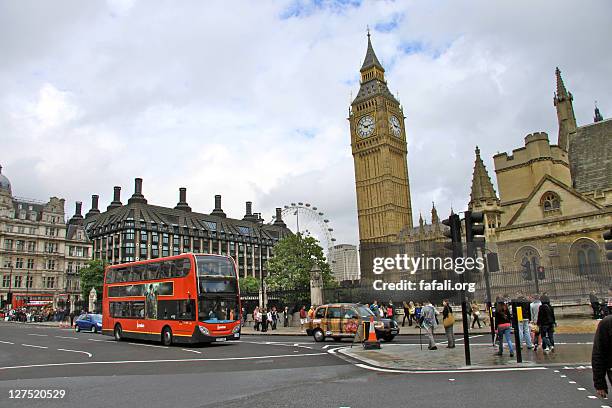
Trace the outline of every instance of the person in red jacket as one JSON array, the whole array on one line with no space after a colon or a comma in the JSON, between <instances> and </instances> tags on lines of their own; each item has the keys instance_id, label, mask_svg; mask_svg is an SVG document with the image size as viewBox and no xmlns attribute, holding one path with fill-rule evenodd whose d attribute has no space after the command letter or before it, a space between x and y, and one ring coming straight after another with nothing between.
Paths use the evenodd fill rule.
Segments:
<instances>
[{"instance_id":1,"label":"person in red jacket","mask_svg":"<svg viewBox=\"0 0 612 408\"><path fill-rule=\"evenodd\" d=\"M592 367L594 386L599 397L606 398L608 393L608 386L606 380L606 374L612 385L612 315L605 317L599 324L594 339L592 354Z\"/></svg>"}]
</instances>

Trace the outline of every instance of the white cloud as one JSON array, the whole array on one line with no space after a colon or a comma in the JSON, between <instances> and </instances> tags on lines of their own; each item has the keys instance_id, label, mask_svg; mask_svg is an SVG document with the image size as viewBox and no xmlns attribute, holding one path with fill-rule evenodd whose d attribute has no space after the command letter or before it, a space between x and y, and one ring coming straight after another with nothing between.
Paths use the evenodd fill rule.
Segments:
<instances>
[{"instance_id":1,"label":"white cloud","mask_svg":"<svg viewBox=\"0 0 612 408\"><path fill-rule=\"evenodd\" d=\"M491 155L519 147L526 133L543 130L556 142L556 119L552 102L555 66L560 65L568 88L573 92L578 123L590 122L595 98L603 114L612 114L611 86L610 3L602 1L588 7L572 1L514 2L508 5L479 1L465 3L389 2L279 2L275 1L213 2L144 2L115 0L106 2L54 2L52 6L23 2L0 5L0 51L7 62L0 67L0 160L16 194L38 198L54 195L87 202L90 194L101 194L101 208L110 200L113 185L123 185L123 202L131 195L134 177L144 177L144 193L151 203L174 206L178 200L178 187L188 187L188 201L195 211L210 212L214 194L222 194L224 211L235 218L244 215L244 201L250 200L269 220L275 207L296 201L311 202L327 213L339 242L357 242L357 229L353 169L347 118L350 94L358 91L359 68L366 50L365 26L370 24L375 50L385 66L390 90L401 95L410 146L408 156L414 221L421 211L428 219L433 199L443 218L452 206L461 211L468 201L475 144L479 144L490 175L494 177Z\"/></svg>"}]
</instances>

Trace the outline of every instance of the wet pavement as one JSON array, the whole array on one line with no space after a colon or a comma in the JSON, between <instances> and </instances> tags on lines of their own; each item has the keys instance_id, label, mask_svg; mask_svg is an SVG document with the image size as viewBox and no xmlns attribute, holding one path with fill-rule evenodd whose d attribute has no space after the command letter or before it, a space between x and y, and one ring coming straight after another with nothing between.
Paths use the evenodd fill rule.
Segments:
<instances>
[{"instance_id":1,"label":"wet pavement","mask_svg":"<svg viewBox=\"0 0 612 408\"><path fill-rule=\"evenodd\" d=\"M382 344L382 348L378 350L365 350L360 346L348 347L337 350L338 353L372 366L391 369L430 370L466 369L464 349L463 344L457 344L456 348L450 349L443 344L438 344L438 350L428 350L427 345L411 344ZM517 363L516 355L511 359L506 345L502 356L494 355L499 349L489 344L472 344L470 348L472 368L530 367L535 366L590 364L592 344L586 343L557 343L553 353L545 354L541 349L537 351L522 349L522 363Z\"/></svg>"}]
</instances>

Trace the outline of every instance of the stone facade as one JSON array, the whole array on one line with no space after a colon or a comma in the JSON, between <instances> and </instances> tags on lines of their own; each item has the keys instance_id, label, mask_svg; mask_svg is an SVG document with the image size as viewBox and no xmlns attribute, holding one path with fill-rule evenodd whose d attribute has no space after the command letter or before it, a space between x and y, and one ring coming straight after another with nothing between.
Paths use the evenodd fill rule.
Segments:
<instances>
[{"instance_id":1,"label":"stone facade","mask_svg":"<svg viewBox=\"0 0 612 408\"><path fill-rule=\"evenodd\" d=\"M59 300L69 301L72 309L80 296L80 280L78 274L79 270L91 257L91 246L83 228L78 222L80 216L80 203L77 203L75 216L66 224L64 208L65 200L52 196L47 203L12 196L11 187L6 178L0 174L6 182L0 186L0 224L0 298L6 301L10 291L13 298L13 307L28 304L44 305L52 301L56 307Z\"/></svg>"}]
</instances>

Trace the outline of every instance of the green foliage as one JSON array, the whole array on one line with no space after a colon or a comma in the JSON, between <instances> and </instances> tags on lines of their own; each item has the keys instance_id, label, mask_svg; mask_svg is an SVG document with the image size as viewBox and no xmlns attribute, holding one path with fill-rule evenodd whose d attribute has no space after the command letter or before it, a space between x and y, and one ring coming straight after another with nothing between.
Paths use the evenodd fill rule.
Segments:
<instances>
[{"instance_id":1,"label":"green foliage","mask_svg":"<svg viewBox=\"0 0 612 408\"><path fill-rule=\"evenodd\" d=\"M81 268L79 272L83 299L89 299L89 293L93 287L96 289L99 301L102 297L102 294L104 278L104 263L100 260L91 260L87 262L87 267Z\"/></svg>"},{"instance_id":2,"label":"green foliage","mask_svg":"<svg viewBox=\"0 0 612 408\"><path fill-rule=\"evenodd\" d=\"M268 261L267 266L269 276L265 277L265 282L269 290L290 290L295 289L308 288L310 284L310 271L316 263L321 271L321 275L323 279L324 287L332 287L337 285L332 275L330 266L326 262L322 247L315 238L308 236L303 236L300 233L287 236L279 241L274 247L274 257Z\"/></svg>"},{"instance_id":3,"label":"green foliage","mask_svg":"<svg viewBox=\"0 0 612 408\"><path fill-rule=\"evenodd\" d=\"M248 276L243 278L241 277L239 281L239 285L241 293L251 293L258 292L260 288L260 280L252 276Z\"/></svg>"}]
</instances>

